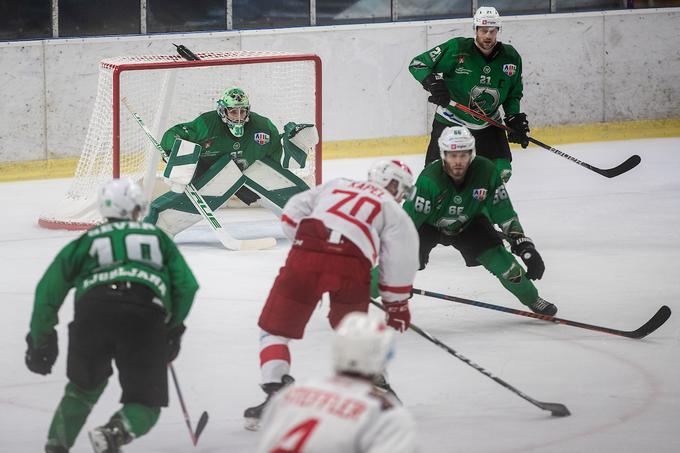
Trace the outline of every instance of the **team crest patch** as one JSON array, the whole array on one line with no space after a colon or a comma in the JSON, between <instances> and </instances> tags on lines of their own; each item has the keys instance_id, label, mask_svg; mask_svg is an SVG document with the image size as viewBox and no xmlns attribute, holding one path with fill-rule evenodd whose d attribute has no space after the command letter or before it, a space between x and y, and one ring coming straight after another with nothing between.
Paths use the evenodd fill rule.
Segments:
<instances>
[{"instance_id":1,"label":"team crest patch","mask_svg":"<svg viewBox=\"0 0 680 453\"><path fill-rule=\"evenodd\" d=\"M479 189L473 189L473 198L481 202L485 200L487 195L487 189L481 188L477 188Z\"/></svg>"},{"instance_id":2,"label":"team crest patch","mask_svg":"<svg viewBox=\"0 0 680 453\"><path fill-rule=\"evenodd\" d=\"M513 76L516 71L516 65L512 64L504 64L503 67L503 71L506 75L511 76Z\"/></svg>"},{"instance_id":3,"label":"team crest patch","mask_svg":"<svg viewBox=\"0 0 680 453\"><path fill-rule=\"evenodd\" d=\"M254 141L260 145L264 145L270 142L270 135L266 133L262 132L259 132L254 134Z\"/></svg>"},{"instance_id":4,"label":"team crest patch","mask_svg":"<svg viewBox=\"0 0 680 453\"><path fill-rule=\"evenodd\" d=\"M459 55L458 58L458 64L464 64L465 60L465 56L463 55Z\"/></svg>"}]
</instances>

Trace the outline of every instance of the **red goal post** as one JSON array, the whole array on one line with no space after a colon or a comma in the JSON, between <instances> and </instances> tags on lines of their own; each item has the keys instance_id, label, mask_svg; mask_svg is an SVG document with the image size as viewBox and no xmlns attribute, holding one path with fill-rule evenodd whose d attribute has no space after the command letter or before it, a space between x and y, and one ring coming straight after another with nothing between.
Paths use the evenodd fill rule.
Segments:
<instances>
[{"instance_id":1,"label":"red goal post","mask_svg":"<svg viewBox=\"0 0 680 453\"><path fill-rule=\"evenodd\" d=\"M158 153L144 136L142 131L121 105L124 97L150 128L155 137L159 140L166 129L175 124L192 120L200 114L215 108L215 102L228 87L237 86L244 89L249 96L252 110L269 118L282 133L284 124L290 121L315 124L319 133L319 142L313 155L309 156L305 167L293 171L311 185L321 182L322 132L322 100L321 59L316 55L279 52L234 51L218 53L199 53L200 60L188 61L179 56L146 56L120 57L101 60L97 93L88 129L75 175L63 200L51 212L40 215L39 224L46 228L77 230L88 228L102 221L97 212L96 205L97 189L109 179L124 176L140 181L149 195L158 191L157 170Z\"/></svg>"}]
</instances>

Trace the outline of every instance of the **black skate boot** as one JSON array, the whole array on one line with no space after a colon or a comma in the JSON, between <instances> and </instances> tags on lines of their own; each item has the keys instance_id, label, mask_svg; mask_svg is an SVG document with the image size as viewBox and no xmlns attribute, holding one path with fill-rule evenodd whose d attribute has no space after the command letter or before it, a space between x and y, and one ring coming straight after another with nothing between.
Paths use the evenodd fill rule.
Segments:
<instances>
[{"instance_id":1,"label":"black skate boot","mask_svg":"<svg viewBox=\"0 0 680 453\"><path fill-rule=\"evenodd\" d=\"M374 387L381 392L389 394L397 400L401 405L402 402L393 389L387 381L385 375L381 374L374 377L373 382Z\"/></svg>"},{"instance_id":2,"label":"black skate boot","mask_svg":"<svg viewBox=\"0 0 680 453\"><path fill-rule=\"evenodd\" d=\"M69 451L67 448L60 445L47 444L45 447L45 453L69 453Z\"/></svg>"},{"instance_id":3,"label":"black skate boot","mask_svg":"<svg viewBox=\"0 0 680 453\"><path fill-rule=\"evenodd\" d=\"M245 429L253 431L259 430L260 426L259 422L263 411L267 403L270 401L271 397L284 387L294 382L294 378L289 375L283 375L281 383L275 383L277 382L261 384L261 388L267 395L264 402L257 406L247 408L244 412L244 416L245 420L244 425Z\"/></svg>"},{"instance_id":4,"label":"black skate boot","mask_svg":"<svg viewBox=\"0 0 680 453\"><path fill-rule=\"evenodd\" d=\"M557 313L557 307L553 304L546 301L539 296L536 301L529 308L534 312L542 315L553 316Z\"/></svg>"},{"instance_id":5,"label":"black skate boot","mask_svg":"<svg viewBox=\"0 0 680 453\"><path fill-rule=\"evenodd\" d=\"M119 417L114 416L106 425L95 428L88 433L92 447L95 453L118 453L122 451L120 447L131 442L133 437L125 428L122 421Z\"/></svg>"}]
</instances>

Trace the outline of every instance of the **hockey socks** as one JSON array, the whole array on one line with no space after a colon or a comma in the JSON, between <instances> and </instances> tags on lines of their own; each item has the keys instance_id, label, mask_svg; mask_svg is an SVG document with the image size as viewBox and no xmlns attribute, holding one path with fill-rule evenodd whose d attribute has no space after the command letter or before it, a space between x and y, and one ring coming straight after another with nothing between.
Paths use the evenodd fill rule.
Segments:
<instances>
[{"instance_id":1,"label":"hockey socks","mask_svg":"<svg viewBox=\"0 0 680 453\"><path fill-rule=\"evenodd\" d=\"M270 334L262 329L260 336L260 362L262 381L263 384L281 382L283 376L290 374L291 355L288 346L290 339L283 337Z\"/></svg>"},{"instance_id":2,"label":"hockey socks","mask_svg":"<svg viewBox=\"0 0 680 453\"><path fill-rule=\"evenodd\" d=\"M85 390L81 389L71 382L66 385L64 395L53 417L48 434L48 445L70 448L74 443L77 437L92 409L105 389L108 381L105 381L93 390Z\"/></svg>"},{"instance_id":3,"label":"hockey socks","mask_svg":"<svg viewBox=\"0 0 680 453\"><path fill-rule=\"evenodd\" d=\"M151 407L135 403L126 403L121 410L119 410L113 417L120 417L128 433L134 438L140 437L147 433L156 423L159 419L160 411L160 407Z\"/></svg>"},{"instance_id":4,"label":"hockey socks","mask_svg":"<svg viewBox=\"0 0 680 453\"><path fill-rule=\"evenodd\" d=\"M514 256L503 247L498 246L483 252L477 259L487 270L497 277L503 286L508 290L523 304L530 307L537 301L538 295L537 289L530 280L526 277L524 269L518 264Z\"/></svg>"}]
</instances>

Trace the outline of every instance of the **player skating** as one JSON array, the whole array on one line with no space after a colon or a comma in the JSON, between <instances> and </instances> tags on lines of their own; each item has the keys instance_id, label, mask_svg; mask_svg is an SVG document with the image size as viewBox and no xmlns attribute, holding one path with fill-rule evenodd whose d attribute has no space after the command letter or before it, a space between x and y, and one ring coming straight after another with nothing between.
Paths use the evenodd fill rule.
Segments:
<instances>
[{"instance_id":1,"label":"player skating","mask_svg":"<svg viewBox=\"0 0 680 453\"><path fill-rule=\"evenodd\" d=\"M404 208L417 227L420 239L420 268L424 269L428 262L431 250L438 244L452 246L458 250L469 267L481 265L498 278L501 284L534 312L552 316L556 314L557 307L541 298L531 280L541 279L545 269L544 263L533 243L525 234L502 181L493 163L484 157L475 155L475 138L466 127L459 126L444 128L438 142L441 159L428 164L416 180L416 197L405 202ZM512 254L506 250L494 224L499 226L510 244L512 253L520 257L527 267L526 272Z\"/></svg>"},{"instance_id":2,"label":"player skating","mask_svg":"<svg viewBox=\"0 0 680 453\"><path fill-rule=\"evenodd\" d=\"M412 416L391 395L376 392L372 384L375 378L383 374L387 363L393 354L393 330L387 328L382 320L364 313L354 312L345 316L338 327L333 340L332 357L335 376L323 379L312 379L302 383L295 383L287 387L274 397L265 410L262 421L263 429L257 451L262 453L277 451L303 451L308 453L375 452L406 453L416 451L415 426Z\"/></svg>"},{"instance_id":3,"label":"player skating","mask_svg":"<svg viewBox=\"0 0 680 453\"><path fill-rule=\"evenodd\" d=\"M178 355L181 336L185 330L183 322L191 308L198 285L191 271L173 241L154 225L138 221L146 207L142 190L130 180L115 180L108 183L99 191L99 210L107 222L89 230L61 250L38 283L27 342L26 364L31 371L45 375L50 373L58 354L57 335L54 327L58 322L58 311L70 289L75 288L74 318L69 327L67 370L68 384L50 425L45 452L50 453L67 453L74 443L91 410L103 392L113 371L111 362L115 361L122 390L121 401L123 405L106 424L90 431L90 439L96 453L116 453L121 446L149 432L158 419L161 408L168 405L167 382L167 365Z\"/></svg>"},{"instance_id":4,"label":"player skating","mask_svg":"<svg viewBox=\"0 0 680 453\"><path fill-rule=\"evenodd\" d=\"M175 235L202 219L183 191L187 184L192 183L214 211L225 204L234 194L248 205L262 197L265 206L279 214L289 198L293 195L307 189L308 185L287 168L293 159L302 166L319 138L313 125L287 123L282 137L275 125L267 118L251 111L249 98L245 92L238 88L231 88L218 100L216 109L203 113L191 122L178 124L166 131L161 140L161 147L168 152L169 156L164 176L172 189L153 200L146 221L156 224L168 234Z\"/></svg>"},{"instance_id":5,"label":"player skating","mask_svg":"<svg viewBox=\"0 0 680 453\"><path fill-rule=\"evenodd\" d=\"M366 312L370 302L371 268L377 264L379 268L379 291L388 313L387 324L401 331L408 328L410 320L408 301L418 263L418 239L416 229L398 202L412 191L413 178L410 169L398 161L383 161L375 164L370 169L367 181L355 181L347 179L335 179L291 198L284 210L282 220L284 232L294 242L285 264L280 270L261 313L258 324L261 329L260 341L261 385L268 398L293 379L289 376L291 360L288 344L291 339L302 339L305 327L322 295L328 291L330 298L329 322L334 329L346 314L355 311ZM265 403L245 410L246 428L256 429Z\"/></svg>"},{"instance_id":6,"label":"player skating","mask_svg":"<svg viewBox=\"0 0 680 453\"><path fill-rule=\"evenodd\" d=\"M530 131L525 113L521 113L520 101L523 95L522 74L522 59L513 46L497 41L497 35L501 28L501 18L494 7L479 7L473 18L474 38L456 37L417 56L410 63L409 70L430 94L429 101L438 105L432 125L431 136L426 155L426 164L439 158L438 139L443 129L453 125L463 125L470 129L476 140L478 154L492 160L495 164L504 182L510 180L512 155L507 141L518 143L525 149L528 145L527 133ZM470 108L496 121L501 122L500 109L502 105L506 124L516 132L508 134L504 131L449 105L451 100Z\"/></svg>"}]
</instances>

